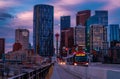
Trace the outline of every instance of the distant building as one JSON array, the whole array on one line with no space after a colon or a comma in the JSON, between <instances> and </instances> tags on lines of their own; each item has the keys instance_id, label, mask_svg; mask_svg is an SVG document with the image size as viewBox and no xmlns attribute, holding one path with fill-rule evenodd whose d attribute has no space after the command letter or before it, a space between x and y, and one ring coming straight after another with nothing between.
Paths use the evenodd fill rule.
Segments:
<instances>
[{"instance_id":1,"label":"distant building","mask_svg":"<svg viewBox=\"0 0 120 79\"><path fill-rule=\"evenodd\" d=\"M117 41L115 40L110 42L110 47L112 47L119 46L120 42L120 41Z\"/></svg>"},{"instance_id":2,"label":"distant building","mask_svg":"<svg viewBox=\"0 0 120 79\"><path fill-rule=\"evenodd\" d=\"M111 63L120 64L120 44L109 48L108 54L108 58L110 58L104 62L109 63Z\"/></svg>"},{"instance_id":3,"label":"distant building","mask_svg":"<svg viewBox=\"0 0 120 79\"><path fill-rule=\"evenodd\" d=\"M10 63L8 64L13 63L11 64L18 62L16 63L22 63L20 64L32 66L34 64L41 64L43 59L42 58L42 57L37 54L35 54L33 49L28 49L30 50L21 50L15 51L11 51L6 54L5 55L6 61ZM15 62L15 61L16 61L17 62Z\"/></svg>"},{"instance_id":4,"label":"distant building","mask_svg":"<svg viewBox=\"0 0 120 79\"><path fill-rule=\"evenodd\" d=\"M2 54L6 53L5 52L5 39L4 38L0 38L0 59L2 59Z\"/></svg>"},{"instance_id":5,"label":"distant building","mask_svg":"<svg viewBox=\"0 0 120 79\"><path fill-rule=\"evenodd\" d=\"M69 28L65 30L62 30L61 33L61 46L64 47L64 46L68 48L71 48L74 44L74 29L73 28Z\"/></svg>"},{"instance_id":6,"label":"distant building","mask_svg":"<svg viewBox=\"0 0 120 79\"><path fill-rule=\"evenodd\" d=\"M86 23L87 19L91 16L91 11L89 10L83 10L85 11L81 11L77 12L76 17L76 26L80 25L85 26L86 26Z\"/></svg>"},{"instance_id":7,"label":"distant building","mask_svg":"<svg viewBox=\"0 0 120 79\"><path fill-rule=\"evenodd\" d=\"M21 43L14 43L13 46L13 52L16 51L22 50L22 46Z\"/></svg>"},{"instance_id":8,"label":"distant building","mask_svg":"<svg viewBox=\"0 0 120 79\"><path fill-rule=\"evenodd\" d=\"M105 48L102 46L106 46L102 44L105 44L103 43L107 41L107 32L106 28L102 25L94 24L95 25L91 25L90 30L90 52L92 52L92 50L101 51L99 50Z\"/></svg>"},{"instance_id":9,"label":"distant building","mask_svg":"<svg viewBox=\"0 0 120 79\"><path fill-rule=\"evenodd\" d=\"M65 29L67 30L62 30L61 33L61 41L60 46L62 54L63 52L63 48L66 48L67 50L71 49L74 45L74 28L70 27L72 28Z\"/></svg>"},{"instance_id":10,"label":"distant building","mask_svg":"<svg viewBox=\"0 0 120 79\"><path fill-rule=\"evenodd\" d=\"M86 38L85 36L86 42L86 47L88 51L86 52L90 52L90 25L95 24L97 24L96 20L97 21L95 16L92 16L87 20L86 25L85 31L86 33L85 32L86 36L85 34Z\"/></svg>"},{"instance_id":11,"label":"distant building","mask_svg":"<svg viewBox=\"0 0 120 79\"><path fill-rule=\"evenodd\" d=\"M115 41L120 41L120 37L119 24L111 24L110 27L110 42Z\"/></svg>"},{"instance_id":12,"label":"distant building","mask_svg":"<svg viewBox=\"0 0 120 79\"><path fill-rule=\"evenodd\" d=\"M97 20L97 23L95 24L100 24L106 26L108 26L108 11L106 10L96 10L95 12L95 16Z\"/></svg>"},{"instance_id":13,"label":"distant building","mask_svg":"<svg viewBox=\"0 0 120 79\"><path fill-rule=\"evenodd\" d=\"M70 28L71 24L70 16L61 16L60 21L60 26L61 30L63 30L69 28Z\"/></svg>"},{"instance_id":14,"label":"distant building","mask_svg":"<svg viewBox=\"0 0 120 79\"><path fill-rule=\"evenodd\" d=\"M54 39L53 41L54 33L53 29L54 19L54 7L50 5L40 4L36 5L34 7L34 20L33 25L34 23L33 28L33 42L35 53L37 53L41 56L47 57L49 56L53 56L54 50L54 45L53 43Z\"/></svg>"},{"instance_id":15,"label":"distant building","mask_svg":"<svg viewBox=\"0 0 120 79\"><path fill-rule=\"evenodd\" d=\"M88 53L90 50L90 26L94 24L98 24L102 25L106 27L108 26L108 11L106 10L96 10L95 13L95 15L91 16L88 20L87 18L86 27L86 48L88 49ZM108 34L108 33L107 32L107 34Z\"/></svg>"},{"instance_id":16,"label":"distant building","mask_svg":"<svg viewBox=\"0 0 120 79\"><path fill-rule=\"evenodd\" d=\"M15 41L16 43L20 43L22 46L23 51L24 49L28 49L29 43L29 30L25 29L16 29L15 32Z\"/></svg>"},{"instance_id":17,"label":"distant building","mask_svg":"<svg viewBox=\"0 0 120 79\"><path fill-rule=\"evenodd\" d=\"M75 43L74 41L75 45L82 46L84 49L85 47L85 26L79 25L77 26L76 26L74 31L76 32L74 32L75 36Z\"/></svg>"}]
</instances>

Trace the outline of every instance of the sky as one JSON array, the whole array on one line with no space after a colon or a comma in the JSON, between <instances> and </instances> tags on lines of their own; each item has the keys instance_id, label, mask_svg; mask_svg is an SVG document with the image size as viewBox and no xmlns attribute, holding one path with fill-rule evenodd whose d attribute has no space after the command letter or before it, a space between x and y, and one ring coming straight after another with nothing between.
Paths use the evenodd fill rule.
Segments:
<instances>
[{"instance_id":1,"label":"sky","mask_svg":"<svg viewBox=\"0 0 120 79\"><path fill-rule=\"evenodd\" d=\"M5 38L5 47L6 45L5 51L7 52L12 50L12 45L14 44L15 40L15 29L19 28L28 29L30 32L30 43L33 44L32 39L33 41L33 9L34 5L39 4L44 4L53 5L54 7L54 29L55 33L59 32L60 15L61 16L66 15L70 15L71 17L71 26L74 27L75 25L75 16L78 11L80 11L88 9L92 11L92 15L94 15L94 11L97 10L108 10L109 14L109 24L120 24L120 15L119 17L120 11L120 0L0 0L0 38Z\"/></svg>"}]
</instances>

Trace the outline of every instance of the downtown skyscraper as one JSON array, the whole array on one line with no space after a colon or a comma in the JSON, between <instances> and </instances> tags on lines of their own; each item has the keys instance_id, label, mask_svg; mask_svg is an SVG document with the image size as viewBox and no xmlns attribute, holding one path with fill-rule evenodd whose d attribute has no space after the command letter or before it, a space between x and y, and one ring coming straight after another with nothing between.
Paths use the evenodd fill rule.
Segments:
<instances>
[{"instance_id":1,"label":"downtown skyscraper","mask_svg":"<svg viewBox=\"0 0 120 79\"><path fill-rule=\"evenodd\" d=\"M100 25L108 26L108 11L106 10L97 10L95 11L95 15L97 22L97 24L102 24Z\"/></svg>"},{"instance_id":2,"label":"downtown skyscraper","mask_svg":"<svg viewBox=\"0 0 120 79\"><path fill-rule=\"evenodd\" d=\"M61 30L63 30L69 28L70 28L71 24L70 16L61 16L60 21L60 26Z\"/></svg>"},{"instance_id":3,"label":"downtown skyscraper","mask_svg":"<svg viewBox=\"0 0 120 79\"><path fill-rule=\"evenodd\" d=\"M85 48L85 26L79 25L77 26L76 26L74 30L74 34L75 40L74 41L74 45L83 46L81 47Z\"/></svg>"},{"instance_id":4,"label":"downtown skyscraper","mask_svg":"<svg viewBox=\"0 0 120 79\"><path fill-rule=\"evenodd\" d=\"M36 5L34 7L34 16L33 25L34 23L33 28L33 42L35 53L37 53L41 56L47 57L48 56L53 56L54 51L53 38L54 32L53 32L54 16L54 7L50 5L40 4Z\"/></svg>"},{"instance_id":5,"label":"downtown skyscraper","mask_svg":"<svg viewBox=\"0 0 120 79\"><path fill-rule=\"evenodd\" d=\"M16 43L20 43L22 46L22 48L23 50L28 49L29 43L29 30L25 29L16 29L15 32L15 41ZM16 46L16 48L17 48L17 47Z\"/></svg>"},{"instance_id":6,"label":"downtown skyscraper","mask_svg":"<svg viewBox=\"0 0 120 79\"><path fill-rule=\"evenodd\" d=\"M85 26L86 24L87 19L91 16L91 11L89 10L85 10L77 12L76 17L76 26L80 25Z\"/></svg>"},{"instance_id":7,"label":"downtown skyscraper","mask_svg":"<svg viewBox=\"0 0 120 79\"><path fill-rule=\"evenodd\" d=\"M108 11L106 10L96 10L95 13L96 14L87 19L86 26L86 47L88 50L89 53L90 51L90 26L94 24L97 24L105 26L106 29L108 25ZM108 31L107 30L107 32L108 32ZM108 35L107 34L107 36L108 36Z\"/></svg>"},{"instance_id":8,"label":"downtown skyscraper","mask_svg":"<svg viewBox=\"0 0 120 79\"><path fill-rule=\"evenodd\" d=\"M107 32L106 34L107 31L105 27L105 26L98 24L93 24L92 26L91 24L90 31L90 51L92 52L94 50L101 51L99 50L105 48L103 44L105 44L103 43L107 41Z\"/></svg>"},{"instance_id":9,"label":"downtown skyscraper","mask_svg":"<svg viewBox=\"0 0 120 79\"><path fill-rule=\"evenodd\" d=\"M120 41L120 37L119 24L110 24L110 42L115 41Z\"/></svg>"}]
</instances>

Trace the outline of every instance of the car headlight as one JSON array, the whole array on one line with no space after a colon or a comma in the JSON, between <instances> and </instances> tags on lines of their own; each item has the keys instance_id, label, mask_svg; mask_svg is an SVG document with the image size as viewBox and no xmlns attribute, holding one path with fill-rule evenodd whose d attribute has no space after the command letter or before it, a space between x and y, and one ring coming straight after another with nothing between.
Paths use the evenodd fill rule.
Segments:
<instances>
[{"instance_id":1,"label":"car headlight","mask_svg":"<svg viewBox=\"0 0 120 79\"><path fill-rule=\"evenodd\" d=\"M77 64L78 63L74 63L75 67Z\"/></svg>"},{"instance_id":2,"label":"car headlight","mask_svg":"<svg viewBox=\"0 0 120 79\"><path fill-rule=\"evenodd\" d=\"M88 63L84 64L86 65L90 64Z\"/></svg>"}]
</instances>

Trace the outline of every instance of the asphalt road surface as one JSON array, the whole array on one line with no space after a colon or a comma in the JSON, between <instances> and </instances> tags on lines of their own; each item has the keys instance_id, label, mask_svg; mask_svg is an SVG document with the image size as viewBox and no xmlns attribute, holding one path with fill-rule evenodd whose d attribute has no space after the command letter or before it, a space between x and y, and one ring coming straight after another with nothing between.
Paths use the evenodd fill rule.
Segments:
<instances>
[{"instance_id":1,"label":"asphalt road surface","mask_svg":"<svg viewBox=\"0 0 120 79\"><path fill-rule=\"evenodd\" d=\"M51 79L82 79L78 76L77 76L73 73L66 70L59 65L57 64L55 64L53 68L53 73L51 77Z\"/></svg>"}]
</instances>

